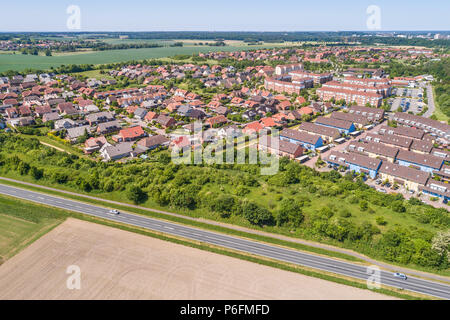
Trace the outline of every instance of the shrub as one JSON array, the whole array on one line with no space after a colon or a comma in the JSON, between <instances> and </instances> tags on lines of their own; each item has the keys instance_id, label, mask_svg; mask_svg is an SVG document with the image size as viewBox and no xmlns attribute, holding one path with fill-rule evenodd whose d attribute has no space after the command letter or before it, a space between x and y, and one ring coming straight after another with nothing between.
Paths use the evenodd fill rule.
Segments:
<instances>
[{"instance_id":1,"label":"shrub","mask_svg":"<svg viewBox=\"0 0 450 320\"><path fill-rule=\"evenodd\" d=\"M376 221L378 225L382 225L383 226L387 224L387 222L383 216L380 216L376 218Z\"/></svg>"}]
</instances>

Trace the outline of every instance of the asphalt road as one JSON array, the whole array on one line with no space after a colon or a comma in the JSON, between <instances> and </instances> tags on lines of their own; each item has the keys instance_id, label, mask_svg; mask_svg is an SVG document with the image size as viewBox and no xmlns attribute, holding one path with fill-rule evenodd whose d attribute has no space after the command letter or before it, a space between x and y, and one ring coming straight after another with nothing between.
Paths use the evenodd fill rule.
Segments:
<instances>
[{"instance_id":1,"label":"asphalt road","mask_svg":"<svg viewBox=\"0 0 450 320\"><path fill-rule=\"evenodd\" d=\"M185 226L134 214L124 213L117 215L109 213L109 209L81 202L0 184L0 193L6 195L38 203L69 210L81 213L148 229L189 239L194 240L265 257L347 276L354 278L367 280L370 275L367 271L367 267L333 259L257 242ZM445 299L450 299L450 286L441 283L410 277L406 281L396 278L390 272L380 271L380 282L385 285L412 291Z\"/></svg>"}]
</instances>

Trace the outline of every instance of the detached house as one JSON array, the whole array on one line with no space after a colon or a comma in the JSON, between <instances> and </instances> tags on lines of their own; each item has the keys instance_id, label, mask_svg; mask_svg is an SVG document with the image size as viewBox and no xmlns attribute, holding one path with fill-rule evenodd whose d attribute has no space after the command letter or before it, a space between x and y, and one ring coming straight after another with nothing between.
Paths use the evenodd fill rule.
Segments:
<instances>
[{"instance_id":1,"label":"detached house","mask_svg":"<svg viewBox=\"0 0 450 320\"><path fill-rule=\"evenodd\" d=\"M119 134L113 137L113 141L114 140L118 142L122 142L133 141L143 137L146 136L146 133L141 126L134 126L136 127L131 127L120 130Z\"/></svg>"},{"instance_id":2,"label":"detached house","mask_svg":"<svg viewBox=\"0 0 450 320\"><path fill-rule=\"evenodd\" d=\"M98 124L97 129L97 133L100 134L104 134L113 132L118 131L121 127L118 121L116 120L112 121L110 121Z\"/></svg>"},{"instance_id":3,"label":"detached house","mask_svg":"<svg viewBox=\"0 0 450 320\"><path fill-rule=\"evenodd\" d=\"M152 136L144 138L138 141L137 145L144 149L145 150L151 150L156 148L160 146L169 146L170 142L170 140L164 136L162 135L155 135L157 136Z\"/></svg>"},{"instance_id":4,"label":"detached house","mask_svg":"<svg viewBox=\"0 0 450 320\"><path fill-rule=\"evenodd\" d=\"M71 102L66 102L62 103L59 103L57 107L58 112L63 115L69 115L76 114L77 112L77 111Z\"/></svg>"}]
</instances>

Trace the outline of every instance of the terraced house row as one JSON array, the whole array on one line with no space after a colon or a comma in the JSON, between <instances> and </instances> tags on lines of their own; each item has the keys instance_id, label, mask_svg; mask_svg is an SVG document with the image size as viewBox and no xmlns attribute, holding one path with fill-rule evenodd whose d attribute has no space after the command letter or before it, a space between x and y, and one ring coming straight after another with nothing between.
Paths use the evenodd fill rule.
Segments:
<instances>
[{"instance_id":1,"label":"terraced house row","mask_svg":"<svg viewBox=\"0 0 450 320\"><path fill-rule=\"evenodd\" d=\"M358 151L362 151L361 146L354 146L355 149L351 149L350 152L345 153L332 151L325 160L329 164L336 167L343 167L357 173L363 173L374 179L378 177L393 184L395 183L407 189L416 192L421 192L428 195L441 198L447 201L450 199L450 191L449 184L432 179L432 175L427 171L423 171L415 169L400 163L394 163L365 155L358 152L353 152L353 150ZM367 147L362 150L365 151L374 152L374 147ZM401 149L398 155L402 158ZM446 173L450 173L448 167Z\"/></svg>"}]
</instances>

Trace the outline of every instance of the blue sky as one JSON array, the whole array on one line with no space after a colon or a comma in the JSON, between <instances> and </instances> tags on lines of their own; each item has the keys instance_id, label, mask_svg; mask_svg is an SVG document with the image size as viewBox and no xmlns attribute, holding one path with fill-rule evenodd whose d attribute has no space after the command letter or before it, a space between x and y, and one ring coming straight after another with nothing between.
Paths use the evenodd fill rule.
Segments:
<instances>
[{"instance_id":1,"label":"blue sky","mask_svg":"<svg viewBox=\"0 0 450 320\"><path fill-rule=\"evenodd\" d=\"M366 23L367 18L366 9L369 5L378 5L381 10L381 30L450 30L450 0L393 0L389 1L363 0L355 1L307 0L222 0L123 0L119 1L113 0L38 0L17 0L0 3L0 32L11 31L67 31L66 22L69 16L65 11L70 4L78 5L81 11L81 31L174 31L185 30L208 31L327 31L350 30L367 30Z\"/></svg>"}]
</instances>

